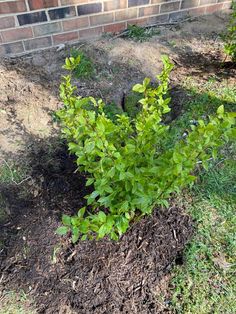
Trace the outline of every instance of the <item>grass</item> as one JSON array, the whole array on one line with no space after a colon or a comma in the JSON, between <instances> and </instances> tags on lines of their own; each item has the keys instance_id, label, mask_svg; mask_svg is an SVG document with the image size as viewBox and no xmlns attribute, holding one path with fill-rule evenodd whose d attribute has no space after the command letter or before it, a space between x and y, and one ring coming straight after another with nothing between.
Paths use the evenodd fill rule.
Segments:
<instances>
[{"instance_id":1,"label":"grass","mask_svg":"<svg viewBox=\"0 0 236 314\"><path fill-rule=\"evenodd\" d=\"M12 291L11 291L4 293L4 295L0 297L1 304L0 310L0 314L36 314L36 311L30 307L30 303L28 298L26 294L22 291L20 293L16 293Z\"/></svg>"},{"instance_id":2,"label":"grass","mask_svg":"<svg viewBox=\"0 0 236 314\"><path fill-rule=\"evenodd\" d=\"M236 175L236 165L229 160L217 169L211 169L207 174L203 174L201 178L201 182L194 190L193 198L194 204L189 208L189 212L198 225L196 235L186 250L184 258L185 262L183 267L176 267L173 280L174 292L172 301L174 309L179 313L194 313L203 314L212 313L216 314L220 313L229 314L236 312L236 281L235 277L236 265L236 240L235 236L236 224L236 218L235 214L236 204L236 189L235 185Z\"/></svg>"},{"instance_id":3,"label":"grass","mask_svg":"<svg viewBox=\"0 0 236 314\"><path fill-rule=\"evenodd\" d=\"M23 179L25 176L25 170L21 168L20 168L14 164L9 164L9 163L5 161L1 166L0 164L0 184L7 184L14 183L14 182L18 183L23 180Z\"/></svg>"},{"instance_id":4,"label":"grass","mask_svg":"<svg viewBox=\"0 0 236 314\"><path fill-rule=\"evenodd\" d=\"M222 313L227 314L231 314L236 313L236 278L235 274L236 270L236 218L235 214L236 208L236 145L234 144L223 151L225 161L219 161L211 165L209 171L201 173L199 182L191 192L191 202L187 197L184 201L190 214L196 223L196 232L194 237L186 249L184 255L184 265L180 266L176 266L173 272L172 289L172 309L174 313L185 314L218 314ZM184 129L192 116L197 113L206 115L211 113L215 110L217 106L224 102L228 110L236 110L236 88L227 86L212 81L202 86L192 86L190 92L195 95L194 99L186 104L188 109L184 115L178 119L178 126L180 130Z\"/></svg>"}]
</instances>

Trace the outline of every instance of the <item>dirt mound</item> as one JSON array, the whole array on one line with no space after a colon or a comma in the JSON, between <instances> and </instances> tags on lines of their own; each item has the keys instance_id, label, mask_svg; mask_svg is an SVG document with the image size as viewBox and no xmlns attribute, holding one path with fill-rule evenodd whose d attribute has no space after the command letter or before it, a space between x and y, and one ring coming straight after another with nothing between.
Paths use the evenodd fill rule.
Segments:
<instances>
[{"instance_id":1,"label":"dirt mound","mask_svg":"<svg viewBox=\"0 0 236 314\"><path fill-rule=\"evenodd\" d=\"M163 309L157 301L160 281L168 272L173 262L181 256L182 251L192 233L192 226L191 219L178 208L173 206L163 211L157 209L152 217L147 217L133 224L132 228L117 243L106 240L81 242L74 246L70 242L68 238L62 240L55 234L55 230L59 224L61 212L66 210L71 213L84 204L83 196L89 192L85 186L84 176L74 173L75 165L71 157L67 155L66 150L63 145L57 150L53 149L54 155L48 155L48 147L31 150L29 163L33 166L32 181L27 187L27 195L22 194L19 186L14 188L14 199L12 195L12 187L5 188L1 191L12 210L12 220L2 227L8 239L1 255L2 289L23 289L31 295L36 304L38 313L163 313Z\"/></svg>"}]
</instances>

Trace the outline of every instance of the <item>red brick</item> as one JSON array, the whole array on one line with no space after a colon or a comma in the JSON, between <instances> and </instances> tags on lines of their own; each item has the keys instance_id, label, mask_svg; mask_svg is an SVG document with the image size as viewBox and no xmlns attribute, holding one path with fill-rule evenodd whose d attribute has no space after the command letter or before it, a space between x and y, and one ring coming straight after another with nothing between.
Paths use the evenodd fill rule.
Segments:
<instances>
[{"instance_id":1,"label":"red brick","mask_svg":"<svg viewBox=\"0 0 236 314\"><path fill-rule=\"evenodd\" d=\"M211 4L216 3L216 0L200 0L200 4L199 2L200 5Z\"/></svg>"},{"instance_id":2,"label":"red brick","mask_svg":"<svg viewBox=\"0 0 236 314\"><path fill-rule=\"evenodd\" d=\"M194 8L188 11L190 16L195 16L204 15L206 10L206 7L201 7L197 8Z\"/></svg>"},{"instance_id":3,"label":"red brick","mask_svg":"<svg viewBox=\"0 0 236 314\"><path fill-rule=\"evenodd\" d=\"M4 14L13 13L23 12L27 10L24 0L19 0L17 1L8 1L0 2L0 14Z\"/></svg>"},{"instance_id":4,"label":"red brick","mask_svg":"<svg viewBox=\"0 0 236 314\"><path fill-rule=\"evenodd\" d=\"M117 33L125 29L126 29L126 23L124 22L125 23L120 23L112 24L104 26L104 31L107 32L113 33Z\"/></svg>"},{"instance_id":5,"label":"red brick","mask_svg":"<svg viewBox=\"0 0 236 314\"><path fill-rule=\"evenodd\" d=\"M0 55L18 54L24 52L24 48L22 42L14 42L16 43L12 43L0 45Z\"/></svg>"},{"instance_id":6,"label":"red brick","mask_svg":"<svg viewBox=\"0 0 236 314\"><path fill-rule=\"evenodd\" d=\"M116 12L115 13L115 21L123 21L131 19L137 18L137 8L132 8L130 9L123 10Z\"/></svg>"},{"instance_id":7,"label":"red brick","mask_svg":"<svg viewBox=\"0 0 236 314\"><path fill-rule=\"evenodd\" d=\"M154 6L144 7L139 9L139 15L140 17L153 15L161 13L160 12L160 5L156 5Z\"/></svg>"},{"instance_id":8,"label":"red brick","mask_svg":"<svg viewBox=\"0 0 236 314\"><path fill-rule=\"evenodd\" d=\"M76 11L74 6L69 6L71 7L65 7L53 9L49 10L48 13L51 20L54 20L67 18L71 17L76 16Z\"/></svg>"},{"instance_id":9,"label":"red brick","mask_svg":"<svg viewBox=\"0 0 236 314\"><path fill-rule=\"evenodd\" d=\"M131 7L144 5L149 4L149 0L128 0L128 7Z\"/></svg>"},{"instance_id":10,"label":"red brick","mask_svg":"<svg viewBox=\"0 0 236 314\"><path fill-rule=\"evenodd\" d=\"M2 32L2 36L3 42L9 42L16 41L24 39L28 39L33 37L33 33L31 27L26 27L24 28L15 29L7 30Z\"/></svg>"},{"instance_id":11,"label":"red brick","mask_svg":"<svg viewBox=\"0 0 236 314\"><path fill-rule=\"evenodd\" d=\"M187 10L181 10L183 11L178 11L170 13L169 15L169 19L171 22L176 21L180 21L178 20L183 19L189 17L189 11Z\"/></svg>"},{"instance_id":12,"label":"red brick","mask_svg":"<svg viewBox=\"0 0 236 314\"><path fill-rule=\"evenodd\" d=\"M48 8L58 6L58 0L28 0L30 10L35 10L44 8Z\"/></svg>"},{"instance_id":13,"label":"red brick","mask_svg":"<svg viewBox=\"0 0 236 314\"><path fill-rule=\"evenodd\" d=\"M80 17L82 18L77 18L69 20L66 20L62 22L63 24L63 28L65 31L78 29L83 28L85 28L89 26L89 18L87 17Z\"/></svg>"},{"instance_id":14,"label":"red brick","mask_svg":"<svg viewBox=\"0 0 236 314\"><path fill-rule=\"evenodd\" d=\"M149 19L147 18L144 18L140 19L131 20L127 23L130 25L133 25L144 26L148 24Z\"/></svg>"},{"instance_id":15,"label":"red brick","mask_svg":"<svg viewBox=\"0 0 236 314\"><path fill-rule=\"evenodd\" d=\"M197 7L199 3L199 0L183 0L181 4L181 9L185 9L195 7Z\"/></svg>"},{"instance_id":16,"label":"red brick","mask_svg":"<svg viewBox=\"0 0 236 314\"><path fill-rule=\"evenodd\" d=\"M48 23L39 25L33 27L33 30L35 37L43 36L55 33L59 33L62 32L61 23L59 22Z\"/></svg>"},{"instance_id":17,"label":"red brick","mask_svg":"<svg viewBox=\"0 0 236 314\"><path fill-rule=\"evenodd\" d=\"M84 39L97 37L101 35L102 35L102 27L95 27L97 28L93 28L82 30L79 31L79 36L80 38L84 38Z\"/></svg>"},{"instance_id":18,"label":"red brick","mask_svg":"<svg viewBox=\"0 0 236 314\"><path fill-rule=\"evenodd\" d=\"M102 14L91 16L89 17L90 21L90 25L93 26L97 25L101 25L113 22L113 13L105 13L107 14Z\"/></svg>"},{"instance_id":19,"label":"red brick","mask_svg":"<svg viewBox=\"0 0 236 314\"><path fill-rule=\"evenodd\" d=\"M217 4L209 6L206 7L206 14L211 14L220 10L223 8L223 3L219 4Z\"/></svg>"},{"instance_id":20,"label":"red brick","mask_svg":"<svg viewBox=\"0 0 236 314\"><path fill-rule=\"evenodd\" d=\"M61 0L61 5L77 4L81 4L81 3L85 4L86 3L91 2L93 1L94 3L94 0L90 1L86 0Z\"/></svg>"},{"instance_id":21,"label":"red brick","mask_svg":"<svg viewBox=\"0 0 236 314\"><path fill-rule=\"evenodd\" d=\"M43 22L47 21L47 17L45 11L37 11L39 12L34 12L25 14L21 14L17 16L18 20L20 25L32 24L36 23Z\"/></svg>"},{"instance_id":22,"label":"red brick","mask_svg":"<svg viewBox=\"0 0 236 314\"><path fill-rule=\"evenodd\" d=\"M31 50L37 49L44 48L52 46L52 41L50 36L46 36L48 37L44 37L28 40L24 41L24 45L26 50L30 51Z\"/></svg>"},{"instance_id":23,"label":"red brick","mask_svg":"<svg viewBox=\"0 0 236 314\"><path fill-rule=\"evenodd\" d=\"M15 20L13 16L7 16L9 17L4 17L0 18L0 29L3 30L1 29L11 28L15 26Z\"/></svg>"},{"instance_id":24,"label":"red brick","mask_svg":"<svg viewBox=\"0 0 236 314\"><path fill-rule=\"evenodd\" d=\"M82 15L88 15L98 13L102 11L102 4L101 2L99 3L94 3L81 5L77 6L77 12L79 16Z\"/></svg>"},{"instance_id":25,"label":"red brick","mask_svg":"<svg viewBox=\"0 0 236 314\"><path fill-rule=\"evenodd\" d=\"M104 2L104 11L110 11L119 9L123 9L127 8L127 0L110 0L112 1L108 1Z\"/></svg>"},{"instance_id":26,"label":"red brick","mask_svg":"<svg viewBox=\"0 0 236 314\"><path fill-rule=\"evenodd\" d=\"M71 33L66 33L54 35L53 38L53 43L57 45L58 44L64 43L72 41L77 41L78 39L78 32L69 32Z\"/></svg>"},{"instance_id":27,"label":"red brick","mask_svg":"<svg viewBox=\"0 0 236 314\"><path fill-rule=\"evenodd\" d=\"M180 1L177 1L173 2L163 3L161 6L161 13L176 11L178 11L180 6Z\"/></svg>"},{"instance_id":28,"label":"red brick","mask_svg":"<svg viewBox=\"0 0 236 314\"><path fill-rule=\"evenodd\" d=\"M169 20L169 14L161 14L163 15L152 16L154 17L149 17L148 22L149 25L164 23L167 23Z\"/></svg>"}]
</instances>

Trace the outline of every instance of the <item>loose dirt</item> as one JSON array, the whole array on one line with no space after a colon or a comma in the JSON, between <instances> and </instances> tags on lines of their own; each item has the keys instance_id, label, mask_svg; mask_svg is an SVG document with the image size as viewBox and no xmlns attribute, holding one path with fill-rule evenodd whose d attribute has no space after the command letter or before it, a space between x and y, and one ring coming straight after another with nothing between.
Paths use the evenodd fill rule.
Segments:
<instances>
[{"instance_id":1,"label":"loose dirt","mask_svg":"<svg viewBox=\"0 0 236 314\"><path fill-rule=\"evenodd\" d=\"M119 242L115 243L107 240L84 242L72 246L68 237L62 239L55 235L62 212L72 213L85 204L84 196L90 192L85 186L85 175L74 173L75 165L72 156L68 156L65 144L58 139L58 128L52 117L52 113L62 105L58 96L58 89L60 78L64 73L62 67L65 57L69 55L70 46L63 50L50 49L19 58L1 60L0 66L0 159L14 160L27 166L30 178L21 184L0 185L0 193L9 214L9 219L0 225L0 239L4 244L0 250L0 291L23 289L33 301L38 313L144 313L170 313L168 294L166 295L170 270L173 264L182 262L182 253L193 232L192 220L173 199L169 210L156 209L153 216L147 217L135 223ZM101 97L108 103L114 102L118 105L134 83L141 81L147 75L153 79L161 70L160 56L164 53L169 54L175 65L171 78L173 101L173 119L182 112L182 104L189 94L179 86L188 77L195 76L199 82L206 82L212 75L220 80L226 79L231 83L235 81L235 69L229 62L227 67L221 67L224 57L219 33L226 28L227 15L217 15L198 18L168 28L160 27L160 35L154 37L148 42L138 43L119 38L115 39L105 38L92 42L80 43L76 46L87 54L94 62L95 72L93 79L76 81L79 92L82 96L92 95L96 97Z\"/></svg>"}]
</instances>

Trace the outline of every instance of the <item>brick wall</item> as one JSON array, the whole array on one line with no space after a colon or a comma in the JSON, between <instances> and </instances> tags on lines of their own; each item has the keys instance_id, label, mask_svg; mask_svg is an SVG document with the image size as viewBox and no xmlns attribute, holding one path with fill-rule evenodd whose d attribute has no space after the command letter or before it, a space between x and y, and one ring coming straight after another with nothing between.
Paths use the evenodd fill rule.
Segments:
<instances>
[{"instance_id":1,"label":"brick wall","mask_svg":"<svg viewBox=\"0 0 236 314\"><path fill-rule=\"evenodd\" d=\"M4 1L0 0L0 55L15 55L59 45L68 42L75 42L79 40L98 36L105 32L118 32L127 28L127 24L145 25L165 22L177 20L185 17L211 13L229 8L232 2L228 0L125 0L27 0L12 0Z\"/></svg>"}]
</instances>

